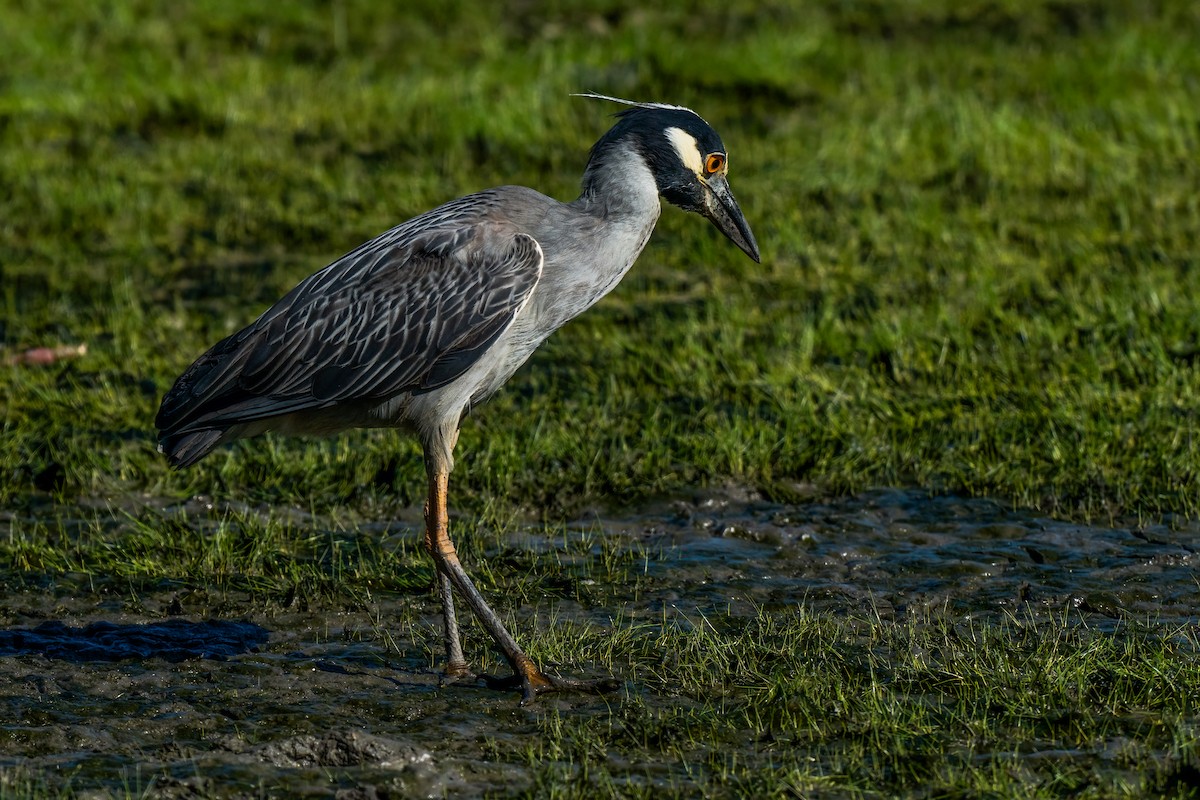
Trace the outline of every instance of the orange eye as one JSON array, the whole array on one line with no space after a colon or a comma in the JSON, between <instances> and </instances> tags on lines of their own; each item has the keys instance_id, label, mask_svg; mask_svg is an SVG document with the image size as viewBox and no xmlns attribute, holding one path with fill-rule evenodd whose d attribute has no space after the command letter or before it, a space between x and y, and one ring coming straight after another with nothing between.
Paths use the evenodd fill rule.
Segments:
<instances>
[{"instance_id":1,"label":"orange eye","mask_svg":"<svg viewBox=\"0 0 1200 800\"><path fill-rule=\"evenodd\" d=\"M726 159L724 155L720 153L711 153L706 158L705 165L705 169L708 174L716 173L720 171L725 167Z\"/></svg>"}]
</instances>

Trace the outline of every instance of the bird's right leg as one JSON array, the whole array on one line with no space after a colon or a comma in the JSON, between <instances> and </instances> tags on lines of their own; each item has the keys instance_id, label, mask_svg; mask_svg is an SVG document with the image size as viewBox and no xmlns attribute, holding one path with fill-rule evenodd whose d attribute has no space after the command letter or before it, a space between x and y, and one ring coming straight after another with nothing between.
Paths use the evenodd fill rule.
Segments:
<instances>
[{"instance_id":1,"label":"bird's right leg","mask_svg":"<svg viewBox=\"0 0 1200 800\"><path fill-rule=\"evenodd\" d=\"M454 606L452 582L449 577L442 569L437 569L439 589L442 601L444 624L444 639L447 655L447 661L445 672L448 677L468 677L472 675L470 668L464 657Z\"/></svg>"},{"instance_id":2,"label":"bird's right leg","mask_svg":"<svg viewBox=\"0 0 1200 800\"><path fill-rule=\"evenodd\" d=\"M435 558L435 569L442 606L444 625L444 643L447 655L445 673L448 678L469 677L472 673L463 653L460 634L454 606L453 585L449 575L439 561ZM436 525L430 516L430 505L427 500L425 510L426 522L425 545L427 551L433 553L436 546Z\"/></svg>"}]
</instances>

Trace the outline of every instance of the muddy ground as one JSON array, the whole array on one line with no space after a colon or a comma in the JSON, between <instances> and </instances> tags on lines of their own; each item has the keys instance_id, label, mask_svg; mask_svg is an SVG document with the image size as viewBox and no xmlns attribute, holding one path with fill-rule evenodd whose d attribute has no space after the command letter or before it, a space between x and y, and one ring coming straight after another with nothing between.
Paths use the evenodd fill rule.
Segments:
<instances>
[{"instance_id":1,"label":"muddy ground","mask_svg":"<svg viewBox=\"0 0 1200 800\"><path fill-rule=\"evenodd\" d=\"M429 642L436 641L436 609L431 596L373 596L367 606L258 610L243 598L165 587L159 592L92 592L86 577L67 577L0 598L0 768L12 791L32 787L38 793L66 787L79 794L177 797L272 794L352 797L472 795L528 790L530 777L521 767L493 760L496 747L519 746L548 707L576 714L602 713L632 699L652 704L657 700L631 681L610 697L554 698L528 709L513 696L472 685L441 687ZM817 612L896 614L920 607L965 615L1000 615L1038 607L1087 611L1096 626L1133 617L1194 627L1200 619L1197 573L1200 530L1196 525L1138 527L1068 524L991 502L880 490L855 498L788 505L735 494L664 503L623 518L590 516L575 527L592 530L598 525L623 547L643 554L646 579L624 596L618 586L598 606L552 598L528 608L528 614L584 617L621 626L674 613L740 617L805 604ZM427 627L424 643L411 644L403 628L385 637L389 619L406 616ZM514 538L515 547L551 547L548 537L532 529Z\"/></svg>"}]
</instances>

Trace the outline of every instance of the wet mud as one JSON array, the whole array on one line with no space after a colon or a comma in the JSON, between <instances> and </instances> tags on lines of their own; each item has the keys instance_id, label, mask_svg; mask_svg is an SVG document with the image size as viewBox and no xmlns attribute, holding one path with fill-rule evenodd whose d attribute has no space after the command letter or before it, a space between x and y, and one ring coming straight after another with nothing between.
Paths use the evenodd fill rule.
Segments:
<instances>
[{"instance_id":1,"label":"wet mud","mask_svg":"<svg viewBox=\"0 0 1200 800\"><path fill-rule=\"evenodd\" d=\"M177 590L104 600L61 580L48 589L11 593L0 603L0 775L24 775L36 785L91 796L207 797L212 796L469 796L530 790L530 775L515 762L495 759L496 748L516 747L536 733L538 718L548 707L567 714L602 713L632 698L652 706L657 698L631 683L607 698L552 698L539 707L521 707L518 697L469 684L442 686L436 668L436 607L430 595L377 596L364 606L327 604L268 610L229 596L180 602ZM562 532L531 527L508 538L513 551L543 552L557 548L564 535L602 532L607 546L641 565L637 585L596 587L594 602L545 596L517 613L622 625L675 613L738 618L804 605L820 613L897 615L915 610L971 616L1018 614L1041 608L1077 610L1099 627L1129 619L1195 626L1200 620L1197 525L1091 526L1056 521L986 500L938 497L910 491L879 491L852 498L781 504L738 492L667 502L627 515L587 515ZM388 621L406 615L417 622L395 629Z\"/></svg>"},{"instance_id":2,"label":"wet mud","mask_svg":"<svg viewBox=\"0 0 1200 800\"><path fill-rule=\"evenodd\" d=\"M1165 524L1142 527L1074 524L1045 518L986 499L967 499L901 491L879 491L850 499L785 507L764 503L711 499L695 504L678 504L676 517L660 527L658 542L677 546L677 557L664 569L677 572L685 585L689 570L712 570L714 601L724 606L727 598L766 605L794 603L798 597L817 610L833 611L849 603L868 603L884 614L920 607L980 615L1001 613L1019 604L1075 608L1115 619L1195 620L1200 611L1200 586L1194 578L1200 546L1200 525L1186 521L1176 530Z\"/></svg>"}]
</instances>

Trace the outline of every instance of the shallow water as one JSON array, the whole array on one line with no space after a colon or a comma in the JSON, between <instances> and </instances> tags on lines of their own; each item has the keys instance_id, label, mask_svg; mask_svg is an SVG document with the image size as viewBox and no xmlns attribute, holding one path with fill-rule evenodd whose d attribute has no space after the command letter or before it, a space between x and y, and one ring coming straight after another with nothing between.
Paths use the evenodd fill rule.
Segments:
<instances>
[{"instance_id":1,"label":"shallow water","mask_svg":"<svg viewBox=\"0 0 1200 800\"><path fill-rule=\"evenodd\" d=\"M819 610L835 610L848 602L869 602L883 612L917 607L946 608L961 612L993 613L1023 603L1072 607L1117 619L1128 616L1195 621L1200 611L1200 587L1195 576L1200 546L1200 528L1194 522L1174 531L1165 525L1142 527L1091 526L1053 520L989 500L938 496L912 491L874 491L857 497L792 506L719 498L675 505L675 513L653 521L645 536L653 544L674 546L674 555L661 563L668 574L708 568L714 574L716 602L735 597L764 605L793 603L799 598Z\"/></svg>"},{"instance_id":2,"label":"shallow water","mask_svg":"<svg viewBox=\"0 0 1200 800\"><path fill-rule=\"evenodd\" d=\"M468 685L441 687L426 650L405 644L406 629L391 630L395 645L380 633L416 603L429 639L436 620L432 597L381 597L370 607L252 610L249 619L206 620L193 609L239 608L237 596L181 605L176 591L101 604L63 579L52 590L8 594L0 607L0 692L6 710L0 723L0 769L20 768L55 787L157 796L276 793L321 796L337 790L435 796L528 789L529 776L519 767L491 759L495 746L516 746L537 731L539 709L520 707L515 696ZM634 587L596 587L600 602L546 599L526 611L617 625L662 618L666 611L736 619L804 605L819 613L891 616L917 611L966 617L1029 613L1030 608L1075 609L1101 628L1127 619L1194 626L1200 619L1197 568L1200 528L1093 526L1060 522L991 501L888 490L850 498L785 505L734 492L663 503L626 515L590 515L559 531L530 528L510 537L513 549L556 551L564 539L604 543L563 559L600 558L615 551L638 565L645 580ZM546 703L569 714L607 713L622 697L554 699ZM625 697L652 704L655 699L627 686Z\"/></svg>"}]
</instances>

